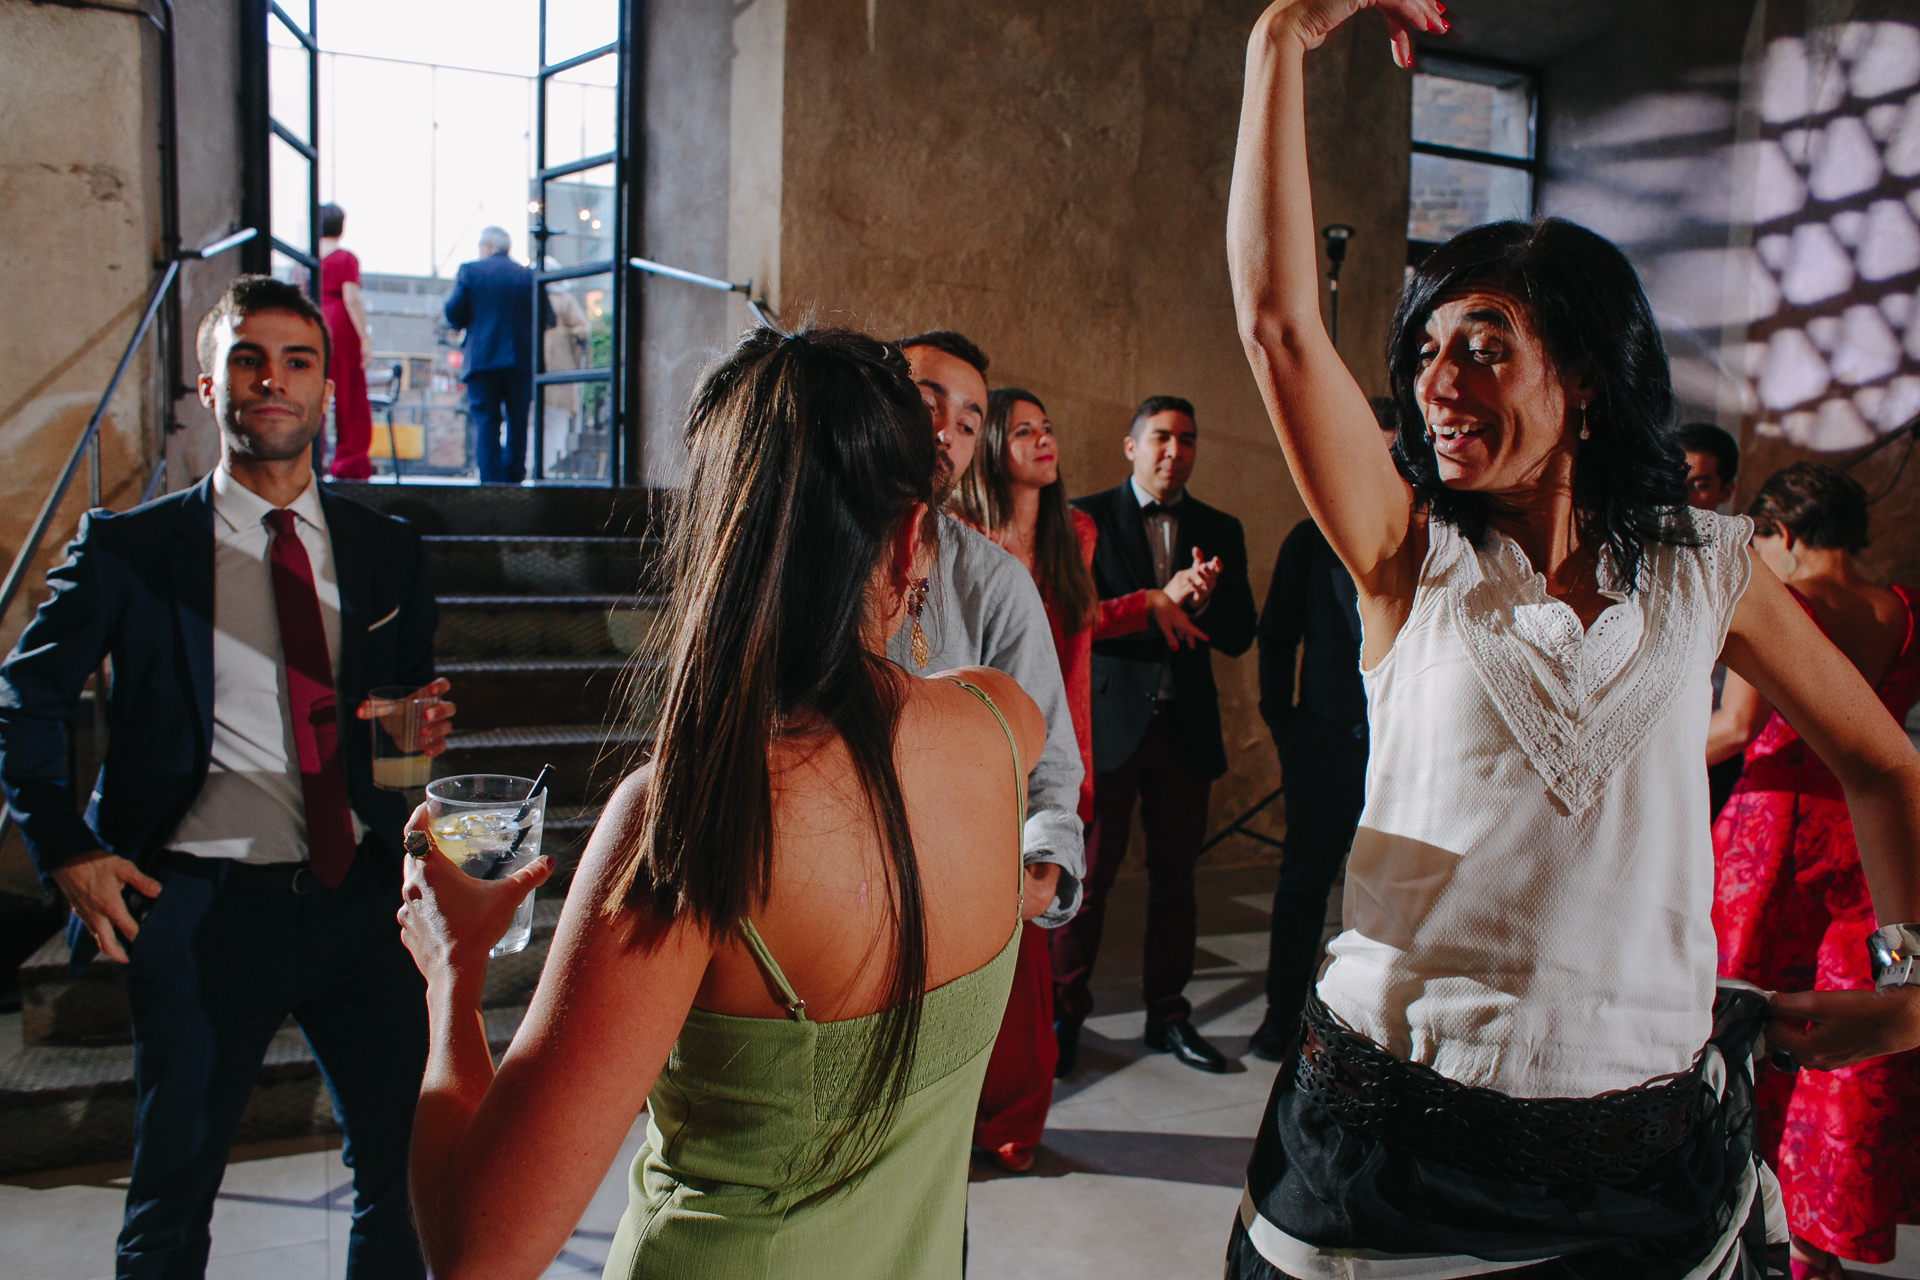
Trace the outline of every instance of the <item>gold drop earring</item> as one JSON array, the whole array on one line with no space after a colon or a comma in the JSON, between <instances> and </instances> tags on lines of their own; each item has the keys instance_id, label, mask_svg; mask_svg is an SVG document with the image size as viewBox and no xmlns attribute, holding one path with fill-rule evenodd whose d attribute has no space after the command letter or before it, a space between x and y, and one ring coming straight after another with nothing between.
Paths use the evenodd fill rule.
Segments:
<instances>
[{"instance_id":1,"label":"gold drop earring","mask_svg":"<svg viewBox=\"0 0 1920 1280\"><path fill-rule=\"evenodd\" d=\"M1579 439L1586 442L1590 437L1590 432L1587 421L1587 405L1583 403L1579 407L1580 415Z\"/></svg>"},{"instance_id":2,"label":"gold drop earring","mask_svg":"<svg viewBox=\"0 0 1920 1280\"><path fill-rule=\"evenodd\" d=\"M906 594L906 609L910 619L910 652L917 669L924 669L931 657L930 646L923 630L921 620L929 589L929 579L923 576L910 585Z\"/></svg>"}]
</instances>

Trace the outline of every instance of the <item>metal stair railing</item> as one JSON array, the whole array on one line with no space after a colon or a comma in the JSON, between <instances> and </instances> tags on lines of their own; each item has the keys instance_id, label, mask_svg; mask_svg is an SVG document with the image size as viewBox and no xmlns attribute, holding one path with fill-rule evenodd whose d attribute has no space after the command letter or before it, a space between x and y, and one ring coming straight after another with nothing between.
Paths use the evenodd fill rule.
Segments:
<instances>
[{"instance_id":1,"label":"metal stair railing","mask_svg":"<svg viewBox=\"0 0 1920 1280\"><path fill-rule=\"evenodd\" d=\"M181 250L168 264L150 294L144 312L126 346L109 383L49 493L0 586L0 617L4 617L17 595L81 463L91 454L90 493L91 506L100 505L100 479L99 428L128 368L179 277L182 262L212 258L254 238L258 231L249 227L196 250Z\"/></svg>"},{"instance_id":2,"label":"metal stair railing","mask_svg":"<svg viewBox=\"0 0 1920 1280\"><path fill-rule=\"evenodd\" d=\"M83 459L90 459L90 510L101 503L101 468L99 429L127 371L178 280L183 262L210 259L256 237L257 230L248 227L195 250L180 250L169 260L149 295L147 304L108 384L48 494L0 586L0 619L5 616L20 590ZM97 734L104 726L104 698L107 685L102 671L94 677L94 717ZM157 459L143 498L152 496L164 471L164 454ZM10 808L0 808L0 840L13 820Z\"/></svg>"}]
</instances>

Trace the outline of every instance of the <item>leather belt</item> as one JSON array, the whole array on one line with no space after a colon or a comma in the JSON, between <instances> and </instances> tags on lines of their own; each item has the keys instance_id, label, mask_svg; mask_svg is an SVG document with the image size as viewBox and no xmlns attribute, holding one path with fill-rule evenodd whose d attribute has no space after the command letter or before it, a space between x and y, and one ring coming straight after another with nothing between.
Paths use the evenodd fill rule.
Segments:
<instances>
[{"instance_id":1,"label":"leather belt","mask_svg":"<svg viewBox=\"0 0 1920 1280\"><path fill-rule=\"evenodd\" d=\"M308 862L264 864L247 863L232 859L201 857L169 849L158 855L158 864L170 870L219 883L224 887L260 891L306 894L324 887L314 875Z\"/></svg>"}]
</instances>

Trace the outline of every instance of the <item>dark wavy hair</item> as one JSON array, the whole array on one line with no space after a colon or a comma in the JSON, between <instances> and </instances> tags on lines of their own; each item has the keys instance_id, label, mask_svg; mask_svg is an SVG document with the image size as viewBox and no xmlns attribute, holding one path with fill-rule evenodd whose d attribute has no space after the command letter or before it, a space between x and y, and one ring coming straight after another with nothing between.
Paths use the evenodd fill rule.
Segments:
<instances>
[{"instance_id":1,"label":"dark wavy hair","mask_svg":"<svg viewBox=\"0 0 1920 1280\"><path fill-rule=\"evenodd\" d=\"M1777 534L1783 526L1809 547L1857 552L1869 545L1869 501L1865 488L1854 478L1831 467L1803 460L1773 473L1761 487L1747 511L1755 522L1755 532L1763 537Z\"/></svg>"},{"instance_id":2,"label":"dark wavy hair","mask_svg":"<svg viewBox=\"0 0 1920 1280\"><path fill-rule=\"evenodd\" d=\"M1579 442L1573 477L1573 499L1580 538L1601 550L1627 591L1637 587L1648 544L1695 545L1698 541L1683 513L1687 470L1684 453L1665 430L1675 410L1668 361L1656 322L1631 264L1612 242L1562 218L1532 222L1506 221L1466 230L1432 251L1414 272L1396 311L1388 347L1389 378L1400 415L1399 449L1417 501L1479 545L1499 510L1489 495L1444 486L1415 392L1427 319L1442 301L1477 287L1495 287L1520 298L1549 358L1559 369L1583 369L1594 391L1584 415L1590 438Z\"/></svg>"},{"instance_id":3,"label":"dark wavy hair","mask_svg":"<svg viewBox=\"0 0 1920 1280\"><path fill-rule=\"evenodd\" d=\"M885 1013L856 1087L848 1121L817 1151L790 1153L816 1170L859 1164L891 1127L913 1069L927 974L926 923L919 870L893 751L905 676L861 640L872 611L871 576L915 503L932 503L937 447L926 410L899 349L853 331L804 328L791 338L763 328L751 331L703 377L688 412L688 480L670 525L671 604L650 633L657 674L634 706L658 705L651 781L617 881L601 907L611 919L691 920L722 941L767 903L774 872L769 745L783 736L832 732L845 745L871 813L893 917Z\"/></svg>"}]
</instances>

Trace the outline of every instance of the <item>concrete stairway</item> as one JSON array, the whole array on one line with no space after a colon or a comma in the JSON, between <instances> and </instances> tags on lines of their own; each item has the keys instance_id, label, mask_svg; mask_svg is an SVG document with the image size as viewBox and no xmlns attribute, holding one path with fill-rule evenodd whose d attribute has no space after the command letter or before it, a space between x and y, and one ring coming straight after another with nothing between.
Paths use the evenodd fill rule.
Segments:
<instances>
[{"instance_id":1,"label":"concrete stairway","mask_svg":"<svg viewBox=\"0 0 1920 1280\"><path fill-rule=\"evenodd\" d=\"M518 489L426 485L340 484L338 492L412 521L423 534L440 609L435 662L453 686L457 726L435 776L484 771L534 777L544 763L554 765L544 848L556 855L561 871L540 893L533 940L526 951L491 965L483 1005L496 1053L509 1042L539 976L573 864L605 798L645 744L645 733L622 724L633 657L661 603L655 541L645 536L650 498L645 491L550 487ZM21 968L24 1050L0 1076L0 1175L125 1159L131 1150L132 1058L123 968L98 963L84 975L67 974L64 936L56 936ZM330 1102L303 1037L290 1023L277 1036L241 1126L240 1141L257 1141L332 1130Z\"/></svg>"}]
</instances>

